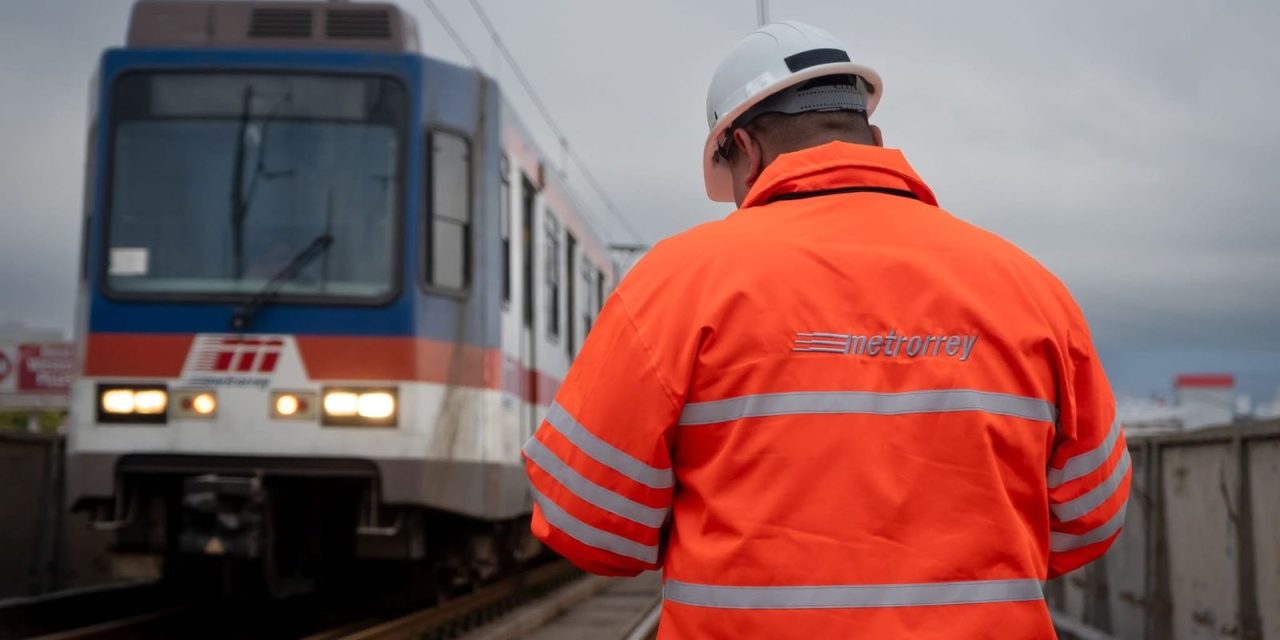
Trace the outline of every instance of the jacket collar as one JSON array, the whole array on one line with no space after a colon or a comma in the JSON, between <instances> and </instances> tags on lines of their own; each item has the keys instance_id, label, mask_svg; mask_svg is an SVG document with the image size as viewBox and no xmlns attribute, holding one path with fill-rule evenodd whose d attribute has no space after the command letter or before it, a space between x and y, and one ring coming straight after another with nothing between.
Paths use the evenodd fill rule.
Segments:
<instances>
[{"instance_id":1,"label":"jacket collar","mask_svg":"<svg viewBox=\"0 0 1280 640\"><path fill-rule=\"evenodd\" d=\"M899 150L841 142L831 142L818 146L780 155L761 174L743 202L742 208L765 205L779 195L853 187L870 187L905 190L912 193L922 202L936 206L937 201L932 191L914 171Z\"/></svg>"}]
</instances>

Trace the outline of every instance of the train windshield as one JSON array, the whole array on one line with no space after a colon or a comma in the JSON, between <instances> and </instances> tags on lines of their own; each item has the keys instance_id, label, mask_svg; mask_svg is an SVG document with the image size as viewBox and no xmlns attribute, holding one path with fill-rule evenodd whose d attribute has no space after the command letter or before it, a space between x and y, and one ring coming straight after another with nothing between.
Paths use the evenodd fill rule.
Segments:
<instances>
[{"instance_id":1,"label":"train windshield","mask_svg":"<svg viewBox=\"0 0 1280 640\"><path fill-rule=\"evenodd\" d=\"M259 291L313 241L327 235L333 240L326 250L279 286L279 298L382 300L394 294L402 149L407 106L403 86L393 80L371 76L193 73L135 73L117 80L112 95L112 139L107 241L107 286L113 293L171 298L239 298Z\"/></svg>"}]
</instances>

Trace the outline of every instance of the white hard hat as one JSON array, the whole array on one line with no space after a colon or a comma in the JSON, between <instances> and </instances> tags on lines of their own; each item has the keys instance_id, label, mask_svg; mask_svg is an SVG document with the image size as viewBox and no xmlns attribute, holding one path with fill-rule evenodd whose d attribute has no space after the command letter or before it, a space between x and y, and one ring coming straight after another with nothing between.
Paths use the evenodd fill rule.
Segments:
<instances>
[{"instance_id":1,"label":"white hard hat","mask_svg":"<svg viewBox=\"0 0 1280 640\"><path fill-rule=\"evenodd\" d=\"M710 129L704 148L704 177L707 195L714 201L733 202L731 178L727 163L716 154L723 137L738 117L763 100L788 88L814 78L832 75L855 75L863 80L866 88L865 111L869 115L874 111L882 92L882 81L878 73L868 67L853 63L844 45L827 31L798 22L787 21L766 25L748 35L735 45L715 71L707 96L707 116Z\"/></svg>"}]
</instances>

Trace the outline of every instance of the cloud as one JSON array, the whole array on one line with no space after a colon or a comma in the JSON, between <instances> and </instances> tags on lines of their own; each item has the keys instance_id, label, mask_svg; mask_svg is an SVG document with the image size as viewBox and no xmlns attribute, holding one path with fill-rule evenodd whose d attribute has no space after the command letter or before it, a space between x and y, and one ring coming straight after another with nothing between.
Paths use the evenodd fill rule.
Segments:
<instances>
[{"instance_id":1,"label":"cloud","mask_svg":"<svg viewBox=\"0 0 1280 640\"><path fill-rule=\"evenodd\" d=\"M1011 239L1054 270L1075 292L1094 326L1095 339L1114 353L1138 354L1177 350L1187 357L1155 361L1218 366L1234 361L1255 370L1271 358L1280 372L1280 277L1280 216L1270 192L1280 157L1280 120L1273 115L1280 100L1280 49L1272 44L1280 23L1280 5L1259 0L1220 4L1202 0L1042 3L1002 0L956 3L892 0L773 0L773 18L806 20L831 30L885 77L887 90L876 120L955 214ZM617 2L487 0L484 5L571 142L631 221L651 241L728 212L703 197L700 167L706 82L723 52L755 25L755 4L738 0ZM129 1L93 2L17 2L0 25L0 81L12 89L0 103L0 182L1 316L67 328L74 300L87 85L100 50L123 41ZM499 79L519 113L558 160L555 142L465 2L441 4L485 69ZM419 2L400 2L418 18L427 54L464 60ZM1152 373L1126 362L1135 386L1152 385ZM619 225L596 213L613 240L627 241ZM584 181L571 170L569 181L586 193ZM1224 359L1204 353L1256 355Z\"/></svg>"}]
</instances>

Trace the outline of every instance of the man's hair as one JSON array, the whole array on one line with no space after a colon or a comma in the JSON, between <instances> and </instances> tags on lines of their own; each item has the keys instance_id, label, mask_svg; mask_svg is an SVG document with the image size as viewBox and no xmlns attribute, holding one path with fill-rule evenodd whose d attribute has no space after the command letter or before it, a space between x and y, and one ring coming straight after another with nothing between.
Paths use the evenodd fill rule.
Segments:
<instances>
[{"instance_id":1,"label":"man's hair","mask_svg":"<svg viewBox=\"0 0 1280 640\"><path fill-rule=\"evenodd\" d=\"M874 139L866 112L842 110L838 111L814 111L795 114L765 113L753 119L742 127L762 144L768 152L778 154L790 152L834 141L841 141L862 144L873 144ZM739 152L737 145L730 143L727 156L732 162Z\"/></svg>"}]
</instances>

